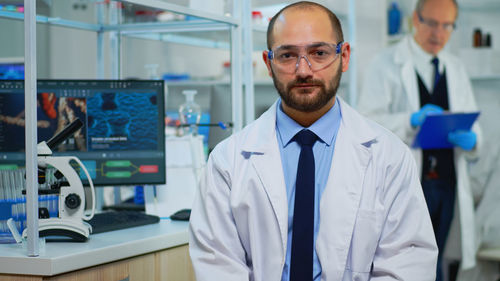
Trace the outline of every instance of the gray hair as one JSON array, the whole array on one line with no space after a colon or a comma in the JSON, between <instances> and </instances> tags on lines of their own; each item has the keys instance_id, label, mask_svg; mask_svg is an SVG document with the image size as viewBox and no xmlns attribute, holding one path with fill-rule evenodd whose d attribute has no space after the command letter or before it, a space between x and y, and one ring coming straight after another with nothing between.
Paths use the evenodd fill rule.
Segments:
<instances>
[{"instance_id":1,"label":"gray hair","mask_svg":"<svg viewBox=\"0 0 500 281\"><path fill-rule=\"evenodd\" d=\"M418 0L416 4L415 10L420 16L426 2L430 0ZM451 0L454 5L456 9L456 18L458 18L458 8L459 10L458 4L456 0Z\"/></svg>"}]
</instances>

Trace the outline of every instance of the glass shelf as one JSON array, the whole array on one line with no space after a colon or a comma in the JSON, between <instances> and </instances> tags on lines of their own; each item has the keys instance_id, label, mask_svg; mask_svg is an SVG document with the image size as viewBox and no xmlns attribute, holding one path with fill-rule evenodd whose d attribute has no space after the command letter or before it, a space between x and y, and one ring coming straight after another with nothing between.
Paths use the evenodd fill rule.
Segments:
<instances>
[{"instance_id":1,"label":"glass shelf","mask_svg":"<svg viewBox=\"0 0 500 281\"><path fill-rule=\"evenodd\" d=\"M58 17L50 17L42 15L37 15L36 19L38 23L48 24L58 26L87 30L92 31L97 31L101 30L101 25L81 22L63 19ZM5 18L19 20L24 20L24 13L5 11L0 11L0 18Z\"/></svg>"},{"instance_id":2,"label":"glass shelf","mask_svg":"<svg viewBox=\"0 0 500 281\"><path fill-rule=\"evenodd\" d=\"M157 10L174 12L172 13L187 15L200 18L218 22L234 25L240 25L239 21L233 18L206 12L196 10L186 7L157 0L120 0L120 2L124 3L124 10L130 5L135 5L133 9L137 9L137 7L142 7L147 10L149 9L152 11Z\"/></svg>"},{"instance_id":3,"label":"glass shelf","mask_svg":"<svg viewBox=\"0 0 500 281\"><path fill-rule=\"evenodd\" d=\"M58 10L52 11L45 9L45 14L38 13L37 18L37 23L96 32L118 32L122 35L131 37L204 47L230 49L230 41L229 32L232 26L238 25L239 21L233 18L195 10L187 7L156 0L120 0L117 4L121 13L120 24L99 24L97 17L86 17L84 21L66 19L62 16L57 15ZM24 13L1 10L0 18L19 20L24 20ZM89 1L87 9L97 9L98 5L102 5L102 2L94 1Z\"/></svg>"}]
</instances>

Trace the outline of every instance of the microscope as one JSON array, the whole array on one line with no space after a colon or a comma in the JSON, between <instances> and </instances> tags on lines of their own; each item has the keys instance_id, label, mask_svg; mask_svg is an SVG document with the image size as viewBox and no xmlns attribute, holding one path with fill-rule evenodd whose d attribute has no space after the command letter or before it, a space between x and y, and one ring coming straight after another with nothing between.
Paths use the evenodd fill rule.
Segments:
<instances>
[{"instance_id":1,"label":"microscope","mask_svg":"<svg viewBox=\"0 0 500 281\"><path fill-rule=\"evenodd\" d=\"M50 236L51 237L63 237L67 239L57 239L65 242L69 237L72 241L83 242L87 240L93 228L86 221L90 220L94 216L95 206L95 193L92 180L87 170L81 161L77 157L71 156L52 156L52 150L81 128L84 125L80 119L76 119L61 131L46 142L42 141L37 146L39 179L39 184L45 184L46 173L54 173L50 177L55 178L56 182L48 184L50 189L39 189L39 194L58 194L58 213L57 217L49 217L48 213L39 208L39 233L40 237ZM90 215L84 214L86 202L84 187L76 170L72 167L71 162L76 163L86 176L90 185L91 197L91 210ZM22 234L23 238L27 236L27 230L25 229Z\"/></svg>"}]
</instances>

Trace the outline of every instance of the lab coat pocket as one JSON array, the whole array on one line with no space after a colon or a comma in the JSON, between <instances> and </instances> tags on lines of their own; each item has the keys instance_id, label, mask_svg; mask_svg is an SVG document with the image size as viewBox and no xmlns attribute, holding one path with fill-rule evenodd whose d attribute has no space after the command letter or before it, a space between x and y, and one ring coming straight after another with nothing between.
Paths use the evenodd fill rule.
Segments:
<instances>
[{"instance_id":1,"label":"lab coat pocket","mask_svg":"<svg viewBox=\"0 0 500 281\"><path fill-rule=\"evenodd\" d=\"M380 234L379 218L377 216L376 212L372 210L363 210L359 209L358 213L353 231L352 237L347 260L346 269L355 273L370 273L373 260Z\"/></svg>"}]
</instances>

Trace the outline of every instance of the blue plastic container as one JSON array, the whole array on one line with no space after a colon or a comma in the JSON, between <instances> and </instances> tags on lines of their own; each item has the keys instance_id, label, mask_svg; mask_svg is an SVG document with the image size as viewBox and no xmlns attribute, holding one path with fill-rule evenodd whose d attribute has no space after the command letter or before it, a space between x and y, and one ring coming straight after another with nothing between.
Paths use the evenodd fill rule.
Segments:
<instances>
[{"instance_id":1,"label":"blue plastic container","mask_svg":"<svg viewBox=\"0 0 500 281\"><path fill-rule=\"evenodd\" d=\"M392 2L390 8L388 12L388 31L389 35L393 35L398 34L400 33L401 25L401 12L398 6L397 2Z\"/></svg>"},{"instance_id":2,"label":"blue plastic container","mask_svg":"<svg viewBox=\"0 0 500 281\"><path fill-rule=\"evenodd\" d=\"M145 201L144 200L144 187L142 186L135 186L134 193L134 203L138 205L143 205Z\"/></svg>"}]
</instances>

